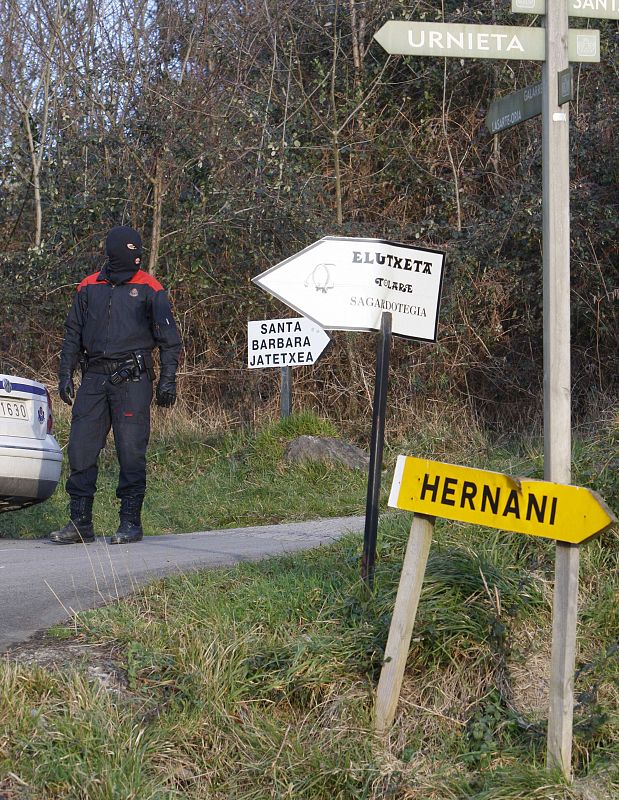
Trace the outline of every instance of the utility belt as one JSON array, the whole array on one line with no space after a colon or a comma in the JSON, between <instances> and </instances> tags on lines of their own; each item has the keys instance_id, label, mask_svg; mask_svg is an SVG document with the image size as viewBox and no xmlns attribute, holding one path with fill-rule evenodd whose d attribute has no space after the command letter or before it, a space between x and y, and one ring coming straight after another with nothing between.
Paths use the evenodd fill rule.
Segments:
<instances>
[{"instance_id":1,"label":"utility belt","mask_svg":"<svg viewBox=\"0 0 619 800\"><path fill-rule=\"evenodd\" d=\"M81 362L83 372L92 372L109 376L109 382L116 386L125 381L139 381L142 373L146 372L150 381L154 380L155 376L152 357L150 353L131 352L125 357L117 360L103 359L89 359L85 355Z\"/></svg>"}]
</instances>

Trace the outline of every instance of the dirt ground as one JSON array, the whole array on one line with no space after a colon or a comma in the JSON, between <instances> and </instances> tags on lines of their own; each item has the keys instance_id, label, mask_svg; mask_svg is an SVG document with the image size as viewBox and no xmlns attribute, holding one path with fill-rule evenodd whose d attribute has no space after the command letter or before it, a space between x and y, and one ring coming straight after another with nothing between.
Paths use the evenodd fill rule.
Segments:
<instances>
[{"instance_id":1,"label":"dirt ground","mask_svg":"<svg viewBox=\"0 0 619 800\"><path fill-rule=\"evenodd\" d=\"M92 644L80 641L79 637L64 639L49 636L46 632L37 634L26 642L12 647L0 657L15 664L36 665L46 668L65 668L69 666L78 666L85 670L88 677L109 691L121 694L127 693L127 680L125 671L116 666L115 646L108 644Z\"/></svg>"}]
</instances>

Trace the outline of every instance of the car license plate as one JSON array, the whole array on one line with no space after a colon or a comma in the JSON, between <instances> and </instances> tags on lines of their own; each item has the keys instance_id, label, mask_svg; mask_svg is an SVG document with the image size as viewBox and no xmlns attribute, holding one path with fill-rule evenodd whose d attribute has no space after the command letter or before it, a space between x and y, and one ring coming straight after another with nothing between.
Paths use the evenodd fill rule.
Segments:
<instances>
[{"instance_id":1,"label":"car license plate","mask_svg":"<svg viewBox=\"0 0 619 800\"><path fill-rule=\"evenodd\" d=\"M24 402L18 401L3 397L0 397L0 418L10 418L20 420L29 420L28 406Z\"/></svg>"}]
</instances>

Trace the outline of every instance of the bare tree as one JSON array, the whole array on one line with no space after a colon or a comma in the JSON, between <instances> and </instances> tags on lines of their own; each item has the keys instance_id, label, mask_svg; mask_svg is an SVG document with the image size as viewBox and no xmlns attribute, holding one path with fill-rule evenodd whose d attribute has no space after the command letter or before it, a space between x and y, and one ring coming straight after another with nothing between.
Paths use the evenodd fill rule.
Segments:
<instances>
[{"instance_id":1,"label":"bare tree","mask_svg":"<svg viewBox=\"0 0 619 800\"><path fill-rule=\"evenodd\" d=\"M34 225L33 238L35 248L40 248L42 241L42 209L41 176L44 157L48 143L48 133L50 106L54 93L59 88L59 75L54 71L55 55L58 47L59 35L66 12L58 0L47 5L43 2L20 3L16 0L6 0L4 15L6 22L4 42L5 50L2 77L2 87L6 98L20 116L25 134L31 169L30 177L21 176L32 185L34 204Z\"/></svg>"}]
</instances>

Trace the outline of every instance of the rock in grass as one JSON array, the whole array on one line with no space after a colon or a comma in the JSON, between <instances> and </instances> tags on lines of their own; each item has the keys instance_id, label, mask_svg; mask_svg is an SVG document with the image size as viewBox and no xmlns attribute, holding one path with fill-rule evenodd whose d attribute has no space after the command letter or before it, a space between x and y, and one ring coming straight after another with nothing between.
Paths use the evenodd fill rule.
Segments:
<instances>
[{"instance_id":1,"label":"rock in grass","mask_svg":"<svg viewBox=\"0 0 619 800\"><path fill-rule=\"evenodd\" d=\"M369 455L358 447L335 438L309 435L302 435L289 442L285 451L285 459L290 463L317 462L332 464L341 464L353 469L367 470L369 465Z\"/></svg>"}]
</instances>

